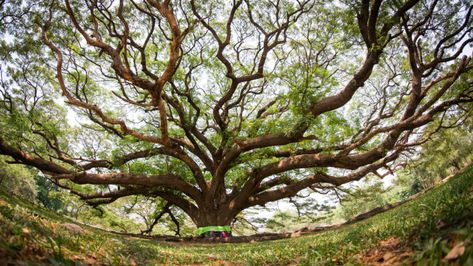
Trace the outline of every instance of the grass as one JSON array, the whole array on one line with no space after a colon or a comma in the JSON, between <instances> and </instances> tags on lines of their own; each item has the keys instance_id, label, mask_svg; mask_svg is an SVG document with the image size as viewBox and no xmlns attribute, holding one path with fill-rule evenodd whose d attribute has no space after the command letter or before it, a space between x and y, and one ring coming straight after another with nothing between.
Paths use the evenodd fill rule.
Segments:
<instances>
[{"instance_id":1,"label":"grass","mask_svg":"<svg viewBox=\"0 0 473 266\"><path fill-rule=\"evenodd\" d=\"M16 198L11 197L4 193L0 193L0 262L22 262L31 264L78 265L82 264L107 265L149 265L162 264L171 265L194 264L217 265L229 264L246 265L360 265L365 264L364 258L374 249L379 249L380 243L388 239L396 239L402 249L410 255L402 261L407 264L432 265L454 264L459 265L473 265L473 166L423 195L396 208L356 223L310 235L295 238L263 242L236 244L209 244L165 243L113 234L89 227L66 226L62 224L74 225L72 220L62 217ZM455 245L463 245L464 253L449 261L442 260Z\"/></svg>"}]
</instances>

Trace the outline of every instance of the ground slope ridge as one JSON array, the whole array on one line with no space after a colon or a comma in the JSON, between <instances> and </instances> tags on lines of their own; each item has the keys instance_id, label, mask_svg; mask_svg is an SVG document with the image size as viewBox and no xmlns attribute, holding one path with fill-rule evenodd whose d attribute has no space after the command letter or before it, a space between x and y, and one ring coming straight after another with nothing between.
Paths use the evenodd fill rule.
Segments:
<instances>
[{"instance_id":1,"label":"ground slope ridge","mask_svg":"<svg viewBox=\"0 0 473 266\"><path fill-rule=\"evenodd\" d=\"M349 224L308 234L301 232L291 236L302 236L271 241L240 243L174 243L117 234L112 233L86 226L79 225L68 219L9 196L0 192L0 265L154 265L158 264L175 265L191 264L196 265L343 265L388 265L403 264L434 265L473 265L473 167L470 167L446 182L415 198L388 210L378 210L372 218L367 216L362 220L356 219Z\"/></svg>"}]
</instances>

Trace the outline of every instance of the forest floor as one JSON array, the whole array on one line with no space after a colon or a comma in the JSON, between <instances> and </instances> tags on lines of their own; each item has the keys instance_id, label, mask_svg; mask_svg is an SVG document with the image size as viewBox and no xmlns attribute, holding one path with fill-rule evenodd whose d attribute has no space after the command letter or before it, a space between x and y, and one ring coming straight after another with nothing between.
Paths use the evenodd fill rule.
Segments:
<instances>
[{"instance_id":1,"label":"forest floor","mask_svg":"<svg viewBox=\"0 0 473 266\"><path fill-rule=\"evenodd\" d=\"M334 228L330 228L306 234L302 231L294 233L288 238L269 241L238 243L184 243L160 241L116 234L77 224L71 220L0 192L0 265L174 265L368 265L394 265L398 264L411 265L473 265L473 166L460 173L446 182L417 197L396 207L362 220Z\"/></svg>"}]
</instances>

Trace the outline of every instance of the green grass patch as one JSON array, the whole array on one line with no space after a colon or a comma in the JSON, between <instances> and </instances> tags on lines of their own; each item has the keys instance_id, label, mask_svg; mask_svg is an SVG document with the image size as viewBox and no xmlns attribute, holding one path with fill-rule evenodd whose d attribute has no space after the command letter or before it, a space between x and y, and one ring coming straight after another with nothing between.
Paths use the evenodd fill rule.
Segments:
<instances>
[{"instance_id":1,"label":"green grass patch","mask_svg":"<svg viewBox=\"0 0 473 266\"><path fill-rule=\"evenodd\" d=\"M392 237L408 244L413 253L406 262L427 265L442 265L449 262L441 260L458 242L465 247L464 253L452 262L468 265L473 261L473 249L472 245L473 231L473 166L463 172L421 196L398 207L362 221L335 229L295 238L272 241L237 244L209 244L165 243L113 234L86 226L79 230L73 226L65 227L64 223L75 225L73 221L2 193L0 197L0 255L10 260L17 261L64 265L88 264L131 265L135 264L142 265L165 264L170 265L193 264L208 264L217 265L227 262L246 265L284 265L288 264L309 265L360 265L363 252L376 247L380 241Z\"/></svg>"}]
</instances>

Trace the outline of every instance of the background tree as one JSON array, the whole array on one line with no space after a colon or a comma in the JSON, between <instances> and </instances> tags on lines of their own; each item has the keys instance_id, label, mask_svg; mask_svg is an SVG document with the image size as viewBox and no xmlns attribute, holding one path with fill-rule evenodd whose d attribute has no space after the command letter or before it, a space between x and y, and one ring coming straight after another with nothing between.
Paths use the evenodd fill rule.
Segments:
<instances>
[{"instance_id":1,"label":"background tree","mask_svg":"<svg viewBox=\"0 0 473 266\"><path fill-rule=\"evenodd\" d=\"M35 171L26 167L19 165L9 165L4 162L5 158L0 158L0 189L8 192L12 194L23 198L31 202L35 202L38 191L35 185Z\"/></svg>"},{"instance_id":2,"label":"background tree","mask_svg":"<svg viewBox=\"0 0 473 266\"><path fill-rule=\"evenodd\" d=\"M432 132L424 130L429 123L453 115L463 118L468 112L473 93L471 79L468 75L473 66L466 48L472 41L472 5L467 1L408 0L404 1L360 0L328 4L323 1L263 1L235 0L231 2L159 1L50 1L34 2L2 1L0 21L2 29L0 105L0 154L10 156L15 162L35 167L94 206L110 203L120 198L135 195L160 198L185 212L197 226L229 225L243 209L294 196L304 189L339 186L360 179L371 172L382 176L408 151L427 140ZM67 117L76 119L79 126L67 123Z\"/></svg>"},{"instance_id":3,"label":"background tree","mask_svg":"<svg viewBox=\"0 0 473 266\"><path fill-rule=\"evenodd\" d=\"M37 175L35 179L36 179L36 186L38 190L37 195L38 202L42 204L45 207L51 210L58 211L64 208L64 203L60 198L56 196L57 193L61 193L60 189L52 182L46 177L42 175Z\"/></svg>"},{"instance_id":4,"label":"background tree","mask_svg":"<svg viewBox=\"0 0 473 266\"><path fill-rule=\"evenodd\" d=\"M443 130L430 141L423 146L421 154L409 167L409 174L415 176L420 189L424 189L429 188L448 176L457 173L473 161L473 155L471 151L473 148L473 142L471 138L472 126L471 116L464 125L447 130ZM443 152L447 150L449 152Z\"/></svg>"},{"instance_id":5,"label":"background tree","mask_svg":"<svg viewBox=\"0 0 473 266\"><path fill-rule=\"evenodd\" d=\"M473 155L471 151L473 148L473 142L471 138L472 126L472 118L471 116L462 123L458 125L456 121L459 117L451 117L443 126L445 130L440 131L432 137L429 141L422 145L419 153L407 163L405 168L397 173L398 179L396 182L399 186L403 186L409 188L403 193L408 196L432 187L447 177L457 173L473 162ZM429 126L430 130L439 130L439 127L434 123ZM451 127L449 123L456 126Z\"/></svg>"}]
</instances>

